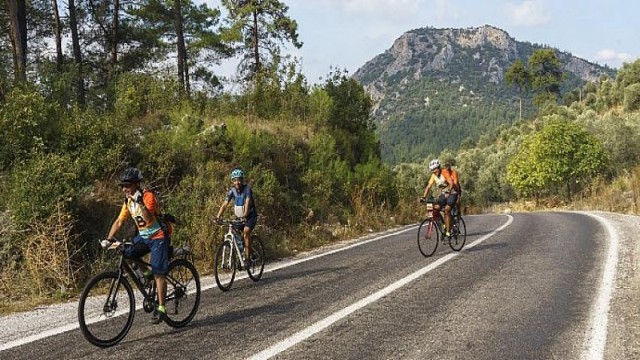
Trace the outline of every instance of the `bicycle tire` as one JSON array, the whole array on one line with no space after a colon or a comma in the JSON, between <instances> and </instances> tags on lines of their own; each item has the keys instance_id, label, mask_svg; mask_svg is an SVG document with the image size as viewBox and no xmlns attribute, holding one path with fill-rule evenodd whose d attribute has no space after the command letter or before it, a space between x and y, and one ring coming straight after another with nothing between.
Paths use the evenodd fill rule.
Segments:
<instances>
[{"instance_id":1,"label":"bicycle tire","mask_svg":"<svg viewBox=\"0 0 640 360\"><path fill-rule=\"evenodd\" d=\"M432 256L435 252L438 246L439 240L440 235L436 225L432 219L424 219L420 225L417 236L417 241L419 249L421 253L424 257L428 257Z\"/></svg>"},{"instance_id":2,"label":"bicycle tire","mask_svg":"<svg viewBox=\"0 0 640 360\"><path fill-rule=\"evenodd\" d=\"M265 261L264 248L261 241L259 237L255 235L252 235L251 242L251 247L252 251L251 258L253 261L251 266L247 267L247 273L251 280L255 281L259 281L263 273Z\"/></svg>"},{"instance_id":3,"label":"bicycle tire","mask_svg":"<svg viewBox=\"0 0 640 360\"><path fill-rule=\"evenodd\" d=\"M122 276L118 282L118 272L103 272L91 278L82 291L78 306L78 318L80 329L84 337L92 344L99 347L109 347L117 344L125 337L134 322L135 314L135 298L130 283ZM128 301L128 306L124 306L125 315L118 313L119 301ZM114 326L116 330L114 335L107 335Z\"/></svg>"},{"instance_id":4,"label":"bicycle tire","mask_svg":"<svg viewBox=\"0 0 640 360\"><path fill-rule=\"evenodd\" d=\"M167 277L167 289L165 305L167 311L165 321L170 327L179 328L186 326L194 317L199 307L201 292L199 275L193 264L184 259L178 259L170 262Z\"/></svg>"},{"instance_id":5,"label":"bicycle tire","mask_svg":"<svg viewBox=\"0 0 640 360\"><path fill-rule=\"evenodd\" d=\"M238 262L237 255L231 245L228 241L224 241L218 245L214 259L214 276L219 289L223 291L228 291L232 286L235 276Z\"/></svg>"},{"instance_id":6,"label":"bicycle tire","mask_svg":"<svg viewBox=\"0 0 640 360\"><path fill-rule=\"evenodd\" d=\"M457 252L461 250L464 246L466 241L466 225L462 217L458 215L452 219L453 223L453 236L449 240L449 244L452 250Z\"/></svg>"}]
</instances>

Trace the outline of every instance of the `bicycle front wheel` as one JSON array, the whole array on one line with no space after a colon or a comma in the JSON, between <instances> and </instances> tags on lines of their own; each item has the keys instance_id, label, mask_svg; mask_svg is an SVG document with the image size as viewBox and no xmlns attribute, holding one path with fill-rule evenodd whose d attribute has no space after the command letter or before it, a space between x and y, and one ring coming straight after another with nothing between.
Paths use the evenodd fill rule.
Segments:
<instances>
[{"instance_id":1,"label":"bicycle front wheel","mask_svg":"<svg viewBox=\"0 0 640 360\"><path fill-rule=\"evenodd\" d=\"M439 240L439 233L437 230L436 225L432 219L425 219L421 224L418 231L417 240L418 246L420 251L423 256L428 257L432 256L435 252L437 248Z\"/></svg>"},{"instance_id":2,"label":"bicycle front wheel","mask_svg":"<svg viewBox=\"0 0 640 360\"><path fill-rule=\"evenodd\" d=\"M449 240L449 244L452 250L456 251L460 251L463 247L466 241L466 226L464 221L461 216L457 216L452 219L453 224L452 229L452 236Z\"/></svg>"},{"instance_id":3,"label":"bicycle front wheel","mask_svg":"<svg viewBox=\"0 0 640 360\"><path fill-rule=\"evenodd\" d=\"M188 260L180 259L170 262L167 276L166 311L167 309L165 322L171 327L178 328L186 326L193 318L198 310L201 292L199 276L196 269Z\"/></svg>"},{"instance_id":4,"label":"bicycle front wheel","mask_svg":"<svg viewBox=\"0 0 640 360\"><path fill-rule=\"evenodd\" d=\"M228 291L231 287L235 277L237 263L238 264L239 260L229 241L223 241L217 248L214 260L214 277L219 288L223 291Z\"/></svg>"},{"instance_id":5,"label":"bicycle front wheel","mask_svg":"<svg viewBox=\"0 0 640 360\"><path fill-rule=\"evenodd\" d=\"M264 250L263 246L259 237L254 235L251 239L251 247L252 251L251 258L252 261L251 266L247 267L248 276L254 281L258 281L261 277L264 269L265 259Z\"/></svg>"},{"instance_id":6,"label":"bicycle front wheel","mask_svg":"<svg viewBox=\"0 0 640 360\"><path fill-rule=\"evenodd\" d=\"M126 335L132 326L135 315L135 300L132 288L128 281L124 277L119 278L117 272L105 272L93 277L87 284L81 294L78 307L78 319L81 332L88 341L94 345L101 347L108 347L119 343Z\"/></svg>"}]
</instances>

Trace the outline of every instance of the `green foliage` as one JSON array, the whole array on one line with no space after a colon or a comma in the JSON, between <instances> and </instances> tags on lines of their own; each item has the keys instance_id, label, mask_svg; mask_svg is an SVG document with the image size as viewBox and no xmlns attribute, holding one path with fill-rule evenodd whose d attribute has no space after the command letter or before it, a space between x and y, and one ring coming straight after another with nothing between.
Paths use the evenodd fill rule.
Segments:
<instances>
[{"instance_id":1,"label":"green foliage","mask_svg":"<svg viewBox=\"0 0 640 360\"><path fill-rule=\"evenodd\" d=\"M528 64L531 74L531 85L533 90L537 93L534 99L534 103L539 107L543 107L546 103L551 102L555 103L560 92L560 86L563 79L563 74L560 61L558 57L553 49L540 49L534 51L528 60Z\"/></svg>"},{"instance_id":2,"label":"green foliage","mask_svg":"<svg viewBox=\"0 0 640 360\"><path fill-rule=\"evenodd\" d=\"M616 78L615 82L619 90L620 89L625 89L631 85L640 83L640 60L636 60L631 63L624 63L622 69L620 69Z\"/></svg>"},{"instance_id":3,"label":"green foliage","mask_svg":"<svg viewBox=\"0 0 640 360\"><path fill-rule=\"evenodd\" d=\"M48 102L38 91L29 88L17 87L7 95L5 103L0 109L0 127L3 133L0 143L0 170L10 168L14 162L23 160L33 154L50 148L58 135L59 129L58 116L54 105Z\"/></svg>"},{"instance_id":4,"label":"green foliage","mask_svg":"<svg viewBox=\"0 0 640 360\"><path fill-rule=\"evenodd\" d=\"M60 155L56 154L40 154L15 167L10 174L3 192L7 208L15 222L21 226L27 227L52 216L56 210L55 206L58 202L69 204L75 199L84 184L80 181L82 173L78 161L67 154Z\"/></svg>"},{"instance_id":5,"label":"green foliage","mask_svg":"<svg viewBox=\"0 0 640 360\"><path fill-rule=\"evenodd\" d=\"M531 85L531 75L526 68L523 61L518 58L507 70L505 74L505 80L508 84L513 86L517 88L518 92L521 94L527 90Z\"/></svg>"},{"instance_id":6,"label":"green foliage","mask_svg":"<svg viewBox=\"0 0 640 360\"><path fill-rule=\"evenodd\" d=\"M120 76L117 81L115 89L116 96L115 105L116 115L122 119L129 119L151 113L173 108L179 101L179 86L175 80L165 80L151 76L133 73L128 73Z\"/></svg>"},{"instance_id":7,"label":"green foliage","mask_svg":"<svg viewBox=\"0 0 640 360\"><path fill-rule=\"evenodd\" d=\"M542 130L525 138L518 152L510 162L507 169L507 177L510 183L524 196L540 195L544 191L549 194L557 194L566 188L569 199L573 191L577 190L606 166L607 159L600 142L595 136L587 132L581 126L563 119L556 117L548 121Z\"/></svg>"},{"instance_id":8,"label":"green foliage","mask_svg":"<svg viewBox=\"0 0 640 360\"><path fill-rule=\"evenodd\" d=\"M285 42L289 42L296 48L302 48L302 42L298 42L297 22L287 16L288 7L284 2L276 0L260 1L223 0L222 4L229 12L230 27L225 35L239 44L237 50L241 55L242 59L239 66L239 71L248 79L256 79L256 75L270 68L275 59L276 64L280 55L280 46Z\"/></svg>"},{"instance_id":9,"label":"green foliage","mask_svg":"<svg viewBox=\"0 0 640 360\"><path fill-rule=\"evenodd\" d=\"M328 121L329 125L333 128L338 152L353 166L374 159L380 159L377 137L374 132L375 126L369 116L372 104L371 100L364 90L362 86L353 79L349 78L339 70L330 75L324 86L324 90L331 99Z\"/></svg>"},{"instance_id":10,"label":"green foliage","mask_svg":"<svg viewBox=\"0 0 640 360\"><path fill-rule=\"evenodd\" d=\"M636 83L628 86L624 89L624 99L623 104L625 111L634 111L640 109L640 83Z\"/></svg>"}]
</instances>

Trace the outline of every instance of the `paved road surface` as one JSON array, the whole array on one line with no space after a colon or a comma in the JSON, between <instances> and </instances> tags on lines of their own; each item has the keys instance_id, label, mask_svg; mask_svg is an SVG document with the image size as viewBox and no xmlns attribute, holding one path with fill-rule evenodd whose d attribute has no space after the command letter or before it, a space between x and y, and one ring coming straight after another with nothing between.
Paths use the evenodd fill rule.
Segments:
<instances>
[{"instance_id":1,"label":"paved road surface","mask_svg":"<svg viewBox=\"0 0 640 360\"><path fill-rule=\"evenodd\" d=\"M224 293L214 288L203 293L200 309L191 325L184 329L174 330L165 325L150 325L148 314L139 311L132 329L121 344L104 350L90 345L76 329L1 351L1 359L76 359L133 358L238 359L242 358L311 359L577 359L591 357L589 349L607 327L610 292L603 291L602 283L610 271L611 231L599 220L585 213L556 213L467 216L468 244L461 253L454 253L446 246L440 246L433 257L425 258L417 251L415 226L343 250L264 273L262 281L255 283L247 279L235 282L231 291ZM624 342L609 340L606 354L617 357L637 353L638 331L621 327L614 316L611 326L615 333L632 338ZM607 307L598 318L598 305ZM605 304L597 303L604 296ZM593 358L602 356L602 349Z\"/></svg>"}]
</instances>

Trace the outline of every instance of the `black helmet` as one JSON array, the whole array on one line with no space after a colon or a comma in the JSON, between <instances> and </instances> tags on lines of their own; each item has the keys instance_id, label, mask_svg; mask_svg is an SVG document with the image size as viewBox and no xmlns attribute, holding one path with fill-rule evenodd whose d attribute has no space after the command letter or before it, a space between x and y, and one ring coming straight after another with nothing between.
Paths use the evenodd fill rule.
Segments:
<instances>
[{"instance_id":1,"label":"black helmet","mask_svg":"<svg viewBox=\"0 0 640 360\"><path fill-rule=\"evenodd\" d=\"M120 177L120 185L135 183L142 181L143 177L141 172L138 168L132 167L131 168L127 168L122 174Z\"/></svg>"}]
</instances>

